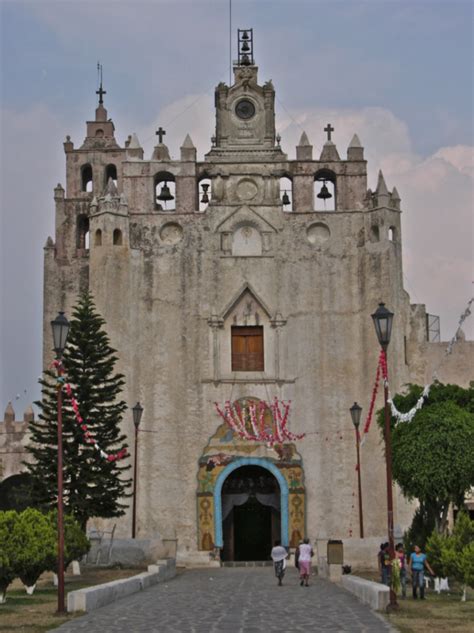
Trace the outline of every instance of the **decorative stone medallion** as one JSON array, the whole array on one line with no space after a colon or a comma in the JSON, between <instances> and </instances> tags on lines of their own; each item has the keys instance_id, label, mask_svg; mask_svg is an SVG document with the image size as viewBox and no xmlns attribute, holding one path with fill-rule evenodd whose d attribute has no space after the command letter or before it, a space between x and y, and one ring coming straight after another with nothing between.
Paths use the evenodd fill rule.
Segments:
<instances>
[{"instance_id":1,"label":"decorative stone medallion","mask_svg":"<svg viewBox=\"0 0 474 633\"><path fill-rule=\"evenodd\" d=\"M253 180L249 179L242 179L238 184L236 190L237 197L242 201L248 201L252 200L256 196L258 192L258 188L256 184Z\"/></svg>"},{"instance_id":2,"label":"decorative stone medallion","mask_svg":"<svg viewBox=\"0 0 474 633\"><path fill-rule=\"evenodd\" d=\"M310 243L315 246L321 246L328 240L330 236L330 232L329 228L326 224L318 222L319 223L314 223L307 227L306 234L307 232L307 238Z\"/></svg>"},{"instance_id":3,"label":"decorative stone medallion","mask_svg":"<svg viewBox=\"0 0 474 633\"><path fill-rule=\"evenodd\" d=\"M161 239L164 244L169 245L173 245L181 241L183 235L183 231L182 227L178 224L174 222L170 222L162 226L159 233Z\"/></svg>"}]
</instances>

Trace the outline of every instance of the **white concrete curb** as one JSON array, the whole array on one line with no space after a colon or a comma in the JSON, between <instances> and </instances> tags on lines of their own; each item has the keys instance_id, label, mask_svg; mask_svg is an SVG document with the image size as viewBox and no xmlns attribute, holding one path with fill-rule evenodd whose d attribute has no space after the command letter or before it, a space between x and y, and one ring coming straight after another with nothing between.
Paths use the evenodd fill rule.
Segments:
<instances>
[{"instance_id":1,"label":"white concrete curb","mask_svg":"<svg viewBox=\"0 0 474 633\"><path fill-rule=\"evenodd\" d=\"M382 584L371 581L349 574L342 576L341 581L344 588L355 595L361 602L368 605L373 609L377 611L385 611L389 601L390 594L389 587Z\"/></svg>"},{"instance_id":2,"label":"white concrete curb","mask_svg":"<svg viewBox=\"0 0 474 633\"><path fill-rule=\"evenodd\" d=\"M122 598L140 591L160 582L173 578L176 574L176 563L175 559L158 560L156 564L148 566L148 571L131 577L110 582L74 591L68 593L67 600L67 611L71 613L79 611L88 612L116 601Z\"/></svg>"}]
</instances>

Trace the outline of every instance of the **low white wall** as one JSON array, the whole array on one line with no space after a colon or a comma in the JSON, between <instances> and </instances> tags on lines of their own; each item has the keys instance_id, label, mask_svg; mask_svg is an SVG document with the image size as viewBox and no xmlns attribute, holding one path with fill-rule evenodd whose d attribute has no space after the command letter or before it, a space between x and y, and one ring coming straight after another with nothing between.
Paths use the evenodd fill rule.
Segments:
<instances>
[{"instance_id":1,"label":"low white wall","mask_svg":"<svg viewBox=\"0 0 474 633\"><path fill-rule=\"evenodd\" d=\"M122 579L74 591L68 593L67 598L67 608L68 612L86 611L87 612L101 607L127 596L174 577L176 573L176 563L174 559L160 560L155 564L149 566L148 571L129 578Z\"/></svg>"},{"instance_id":2,"label":"low white wall","mask_svg":"<svg viewBox=\"0 0 474 633\"><path fill-rule=\"evenodd\" d=\"M368 605L373 609L379 611L385 611L389 603L390 595L390 591L387 586L349 574L342 576L341 581L344 588L352 593L362 602Z\"/></svg>"}]
</instances>

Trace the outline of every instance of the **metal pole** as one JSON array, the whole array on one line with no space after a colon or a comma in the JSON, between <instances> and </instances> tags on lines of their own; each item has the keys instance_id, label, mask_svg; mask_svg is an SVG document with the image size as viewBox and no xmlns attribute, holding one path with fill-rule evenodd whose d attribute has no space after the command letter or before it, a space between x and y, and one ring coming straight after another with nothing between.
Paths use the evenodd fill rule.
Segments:
<instances>
[{"instance_id":1,"label":"metal pole","mask_svg":"<svg viewBox=\"0 0 474 633\"><path fill-rule=\"evenodd\" d=\"M229 88L232 84L232 0L229 0Z\"/></svg>"},{"instance_id":2,"label":"metal pole","mask_svg":"<svg viewBox=\"0 0 474 633\"><path fill-rule=\"evenodd\" d=\"M134 461L134 465L133 488L133 497L132 520L132 538L135 539L136 537L136 507L137 485L137 455L138 433L138 426L135 426L135 438Z\"/></svg>"},{"instance_id":3,"label":"metal pole","mask_svg":"<svg viewBox=\"0 0 474 633\"><path fill-rule=\"evenodd\" d=\"M64 586L64 533L63 510L63 454L62 431L62 384L58 381L57 415L58 449L57 462L58 474L57 472L58 486L58 515L57 520L58 538L58 613L65 613ZM60 364L58 367L58 379L62 374L62 369Z\"/></svg>"},{"instance_id":4,"label":"metal pole","mask_svg":"<svg viewBox=\"0 0 474 633\"><path fill-rule=\"evenodd\" d=\"M387 490L387 509L388 531L390 559L392 562L395 558L394 527L393 504L392 469L391 435L390 416L390 411L388 401L388 384L385 379L384 384L385 423L384 430L385 446L386 468ZM389 609L393 609L398 608L397 598L396 594L390 586L390 600ZM385 348L385 360L387 363L387 353Z\"/></svg>"},{"instance_id":5,"label":"metal pole","mask_svg":"<svg viewBox=\"0 0 474 633\"><path fill-rule=\"evenodd\" d=\"M358 428L355 429L356 437L357 463L358 479L358 490L359 512L360 536L361 539L364 538L363 519L362 498L361 477L360 454L360 436Z\"/></svg>"}]
</instances>

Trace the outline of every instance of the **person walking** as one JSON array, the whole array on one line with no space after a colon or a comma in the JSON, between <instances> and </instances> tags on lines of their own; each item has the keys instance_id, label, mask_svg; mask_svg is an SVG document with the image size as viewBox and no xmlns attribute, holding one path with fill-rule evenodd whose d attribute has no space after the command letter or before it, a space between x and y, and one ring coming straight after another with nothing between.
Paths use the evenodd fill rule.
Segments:
<instances>
[{"instance_id":1,"label":"person walking","mask_svg":"<svg viewBox=\"0 0 474 633\"><path fill-rule=\"evenodd\" d=\"M285 573L286 565L286 560L288 556L287 550L281 545L281 541L275 541L274 546L271 551L271 557L273 561L274 566L275 574L278 580L278 586L282 586L282 581Z\"/></svg>"},{"instance_id":2,"label":"person walking","mask_svg":"<svg viewBox=\"0 0 474 633\"><path fill-rule=\"evenodd\" d=\"M302 542L304 541L300 540L297 547L296 548L295 552L294 561L295 566L299 571L299 566L300 546L304 543Z\"/></svg>"},{"instance_id":3,"label":"person walking","mask_svg":"<svg viewBox=\"0 0 474 633\"><path fill-rule=\"evenodd\" d=\"M424 577L425 567L433 577L434 573L428 562L426 554L422 553L421 548L417 545L415 545L414 550L410 557L410 567L412 575L412 585L413 599L417 599L417 589L419 586L420 592L420 599L425 599L425 586Z\"/></svg>"},{"instance_id":4,"label":"person walking","mask_svg":"<svg viewBox=\"0 0 474 633\"><path fill-rule=\"evenodd\" d=\"M406 598L406 583L407 579L406 560L403 544L399 543L396 547L396 559L398 560L400 568L400 581L402 593L402 598Z\"/></svg>"},{"instance_id":5,"label":"person walking","mask_svg":"<svg viewBox=\"0 0 474 633\"><path fill-rule=\"evenodd\" d=\"M309 586L309 578L311 571L311 560L314 554L312 547L309 543L309 539L305 537L303 544L299 545L299 557L298 564L300 575L300 586Z\"/></svg>"}]
</instances>

